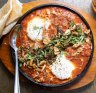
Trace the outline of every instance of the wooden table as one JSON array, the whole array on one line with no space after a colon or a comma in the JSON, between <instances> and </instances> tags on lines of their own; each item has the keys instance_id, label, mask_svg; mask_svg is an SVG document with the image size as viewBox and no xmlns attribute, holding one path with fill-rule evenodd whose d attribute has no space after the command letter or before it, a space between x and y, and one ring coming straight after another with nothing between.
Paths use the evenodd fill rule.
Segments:
<instances>
[{"instance_id":1,"label":"wooden table","mask_svg":"<svg viewBox=\"0 0 96 93\"><path fill-rule=\"evenodd\" d=\"M13 88L14 84L14 76L13 76L6 70L1 62L0 63L0 93L13 93L13 89L14 87ZM82 9L83 10L84 10L90 14L96 19L96 14L93 13L91 8L91 4L92 0L58 0L60 1L64 1L72 4ZM46 88L41 88L41 90L39 91L38 92L38 88L40 89L40 86L39 88L38 86L37 90L35 89L34 88L31 83L30 85L29 83L27 84L21 82L20 85L21 83L21 93L39 93L39 92L42 93L40 92L44 93L53 93L53 92L52 90L46 91ZM79 89L71 91L71 93L96 93L96 80L93 80L95 81L91 84ZM0 0L0 8L4 3L8 0ZM24 3L29 1L33 1L31 0L19 0ZM64 93L70 93L70 91L65 91L67 92L63 91L61 92ZM56 91L54 92L56 93Z\"/></svg>"}]
</instances>

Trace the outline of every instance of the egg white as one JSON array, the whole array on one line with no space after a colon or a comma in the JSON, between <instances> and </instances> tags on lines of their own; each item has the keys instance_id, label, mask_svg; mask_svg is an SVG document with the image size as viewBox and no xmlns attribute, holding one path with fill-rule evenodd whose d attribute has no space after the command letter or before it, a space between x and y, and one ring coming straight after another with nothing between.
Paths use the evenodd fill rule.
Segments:
<instances>
[{"instance_id":1,"label":"egg white","mask_svg":"<svg viewBox=\"0 0 96 93\"><path fill-rule=\"evenodd\" d=\"M52 64L51 69L52 73L58 78L64 80L62 79L67 79L71 77L72 76L72 72L75 68L75 66L73 65L71 61L70 61L65 57L64 53L62 53L58 55L55 62Z\"/></svg>"},{"instance_id":2,"label":"egg white","mask_svg":"<svg viewBox=\"0 0 96 93\"><path fill-rule=\"evenodd\" d=\"M32 40L42 40L43 36L42 35L44 29L46 29L47 30L50 24L50 20L48 20L44 18L38 17L34 17L33 19L28 22L27 27L27 33L28 37Z\"/></svg>"}]
</instances>

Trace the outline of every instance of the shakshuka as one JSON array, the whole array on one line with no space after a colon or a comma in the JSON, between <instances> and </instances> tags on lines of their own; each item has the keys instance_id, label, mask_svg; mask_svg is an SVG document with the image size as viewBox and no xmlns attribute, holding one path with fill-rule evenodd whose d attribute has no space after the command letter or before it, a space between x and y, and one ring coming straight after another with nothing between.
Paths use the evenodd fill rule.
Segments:
<instances>
[{"instance_id":1,"label":"shakshuka","mask_svg":"<svg viewBox=\"0 0 96 93\"><path fill-rule=\"evenodd\" d=\"M89 58L91 54L92 46L90 31L86 26L79 16L77 14L73 13L66 9L58 7L44 7L46 8L39 9L31 13L25 17L21 23L21 24L23 28L19 33L19 35L17 38L18 55L19 65L20 69L30 77L36 81L37 82L43 83L46 84L61 84L69 81L73 79L83 71L85 67L88 62Z\"/></svg>"}]
</instances>

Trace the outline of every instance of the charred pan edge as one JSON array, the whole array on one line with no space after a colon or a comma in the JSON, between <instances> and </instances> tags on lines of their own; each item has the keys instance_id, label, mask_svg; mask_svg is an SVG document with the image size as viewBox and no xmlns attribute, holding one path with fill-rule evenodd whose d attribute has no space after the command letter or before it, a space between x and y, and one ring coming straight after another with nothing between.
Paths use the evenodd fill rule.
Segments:
<instances>
[{"instance_id":1,"label":"charred pan edge","mask_svg":"<svg viewBox=\"0 0 96 93\"><path fill-rule=\"evenodd\" d=\"M20 68L19 70L27 79L36 84L47 87L51 87L64 86L65 87L66 86L70 86L72 84L77 82L80 78L84 76L84 75L87 71L91 63L93 57L94 49L94 41L92 31L89 25L83 16L75 10L67 6L53 3L54 4L48 3L50 4L45 4L38 6L34 8L33 8L27 12L18 20L17 24L20 24L24 18L34 11L35 11L42 8L49 7L60 7L68 10L75 14L77 14L85 24L86 25L89 30L90 28L91 39L92 45L92 49L90 57L88 62L86 66L82 72L78 75L77 76L77 77L65 83L59 84L49 84L39 83L34 80L28 76L26 75L28 74L24 73ZM15 61L14 52L11 47L12 58L13 56L13 61Z\"/></svg>"}]
</instances>

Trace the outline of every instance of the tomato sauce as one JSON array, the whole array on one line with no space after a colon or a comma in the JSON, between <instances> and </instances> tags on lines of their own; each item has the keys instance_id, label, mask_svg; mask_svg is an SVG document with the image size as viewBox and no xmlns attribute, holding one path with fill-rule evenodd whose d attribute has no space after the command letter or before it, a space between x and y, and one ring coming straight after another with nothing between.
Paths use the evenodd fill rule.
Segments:
<instances>
[{"instance_id":1,"label":"tomato sauce","mask_svg":"<svg viewBox=\"0 0 96 93\"><path fill-rule=\"evenodd\" d=\"M83 21L78 17L79 16L65 9L57 7L48 7L46 8L37 10L33 12L24 19L21 23L23 27L23 28L20 32L20 37L18 37L17 42L17 46L19 47L21 45L25 46L29 46L30 44L31 48L33 44L34 46L34 41L30 40L27 35L27 31L26 33L28 22L34 18L36 16L42 17L48 19L52 20L51 21L51 24L48 30L43 32L43 36L47 34L50 38L56 35L57 33L56 26L60 25L60 26L65 33L66 29L68 29L71 19L72 21L73 19L76 24L82 24L83 31L87 30L87 28ZM33 69L33 68L25 66L22 66L21 68L26 74L32 78L34 78L37 82L41 82L37 80L39 79L37 78L42 79L41 80L42 83L51 84L59 84L64 83L73 79L74 78L83 71L85 67L88 62L91 52L91 43L87 44L88 43L85 43L83 48L82 48L83 50L84 51L79 54L74 56L73 55L77 50L76 48L70 47L65 50L66 51L71 55L68 55L67 58L71 61L72 61L76 68L75 69L73 72L73 74L71 78L63 80L61 80L57 78L52 74L51 70L50 70L48 65L46 66L44 71L42 73L42 71L38 73L34 70ZM38 42L42 45L40 46L43 47L43 43L42 42ZM43 81L42 78L43 77L44 79L44 75L46 77ZM38 76L35 78L35 77L33 77L37 74ZM46 73L47 71L47 75Z\"/></svg>"}]
</instances>

